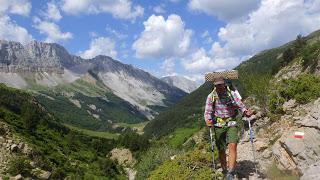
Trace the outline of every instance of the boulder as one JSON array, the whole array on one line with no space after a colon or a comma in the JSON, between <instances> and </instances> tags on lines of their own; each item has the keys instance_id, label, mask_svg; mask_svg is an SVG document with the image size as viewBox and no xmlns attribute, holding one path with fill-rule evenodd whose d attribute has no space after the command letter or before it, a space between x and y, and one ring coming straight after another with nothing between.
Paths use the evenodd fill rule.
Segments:
<instances>
[{"instance_id":1,"label":"boulder","mask_svg":"<svg viewBox=\"0 0 320 180\"><path fill-rule=\"evenodd\" d=\"M281 146L279 142L278 142L274 144L272 148L272 152L276 161L278 162L278 168L282 170L293 170L297 169L296 163L294 161L285 149Z\"/></svg>"},{"instance_id":2,"label":"boulder","mask_svg":"<svg viewBox=\"0 0 320 180\"><path fill-rule=\"evenodd\" d=\"M42 170L40 175L39 176L40 179L42 179L46 180L50 178L51 174L51 172Z\"/></svg>"},{"instance_id":3,"label":"boulder","mask_svg":"<svg viewBox=\"0 0 320 180\"><path fill-rule=\"evenodd\" d=\"M24 150L23 149L25 145L23 142L21 142L18 144L18 147L20 150Z\"/></svg>"},{"instance_id":4,"label":"boulder","mask_svg":"<svg viewBox=\"0 0 320 180\"><path fill-rule=\"evenodd\" d=\"M297 163L299 167L299 169L304 169L309 166L320 160L320 133L317 129L313 128L300 128L296 131L299 131L304 132L304 138L300 139L297 139L293 137L293 133L292 131L291 136L289 136L285 139L284 144L284 145L292 155Z\"/></svg>"},{"instance_id":5,"label":"boulder","mask_svg":"<svg viewBox=\"0 0 320 180\"><path fill-rule=\"evenodd\" d=\"M13 152L17 152L19 148L18 149L18 145L14 144L13 143L10 147L10 151Z\"/></svg>"},{"instance_id":6,"label":"boulder","mask_svg":"<svg viewBox=\"0 0 320 180\"><path fill-rule=\"evenodd\" d=\"M10 177L10 180L19 180L23 179L23 176L20 174L17 175L13 177Z\"/></svg>"},{"instance_id":7,"label":"boulder","mask_svg":"<svg viewBox=\"0 0 320 180\"><path fill-rule=\"evenodd\" d=\"M289 111L293 109L291 108L294 108L297 104L296 105L296 100L292 99L290 99L290 100L284 103L283 106L283 110L285 111Z\"/></svg>"}]
</instances>

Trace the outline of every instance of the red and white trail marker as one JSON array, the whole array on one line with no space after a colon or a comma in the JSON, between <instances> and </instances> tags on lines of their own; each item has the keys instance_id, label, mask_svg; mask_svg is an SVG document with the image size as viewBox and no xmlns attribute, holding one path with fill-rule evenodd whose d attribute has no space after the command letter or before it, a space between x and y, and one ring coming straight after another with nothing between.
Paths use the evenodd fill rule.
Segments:
<instances>
[{"instance_id":1,"label":"red and white trail marker","mask_svg":"<svg viewBox=\"0 0 320 180\"><path fill-rule=\"evenodd\" d=\"M294 134L294 138L299 138L300 139L304 138L304 132L300 132L296 131Z\"/></svg>"}]
</instances>

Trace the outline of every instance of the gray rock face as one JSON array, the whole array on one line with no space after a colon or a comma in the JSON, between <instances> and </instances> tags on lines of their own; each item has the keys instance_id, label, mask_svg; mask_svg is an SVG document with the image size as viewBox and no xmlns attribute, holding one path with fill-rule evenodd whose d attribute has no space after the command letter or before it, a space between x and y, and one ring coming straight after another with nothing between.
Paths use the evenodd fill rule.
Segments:
<instances>
[{"instance_id":1,"label":"gray rock face","mask_svg":"<svg viewBox=\"0 0 320 180\"><path fill-rule=\"evenodd\" d=\"M303 176L299 179L302 180L314 180L319 178L320 176L320 162L318 162L310 166L305 170Z\"/></svg>"},{"instance_id":2,"label":"gray rock face","mask_svg":"<svg viewBox=\"0 0 320 180\"><path fill-rule=\"evenodd\" d=\"M315 168L319 168L318 165L314 168L313 166L320 163L320 107L320 99L318 99L311 106L304 110L308 113L303 117L296 117L284 115L284 119L293 120L294 126L284 131L280 139L273 145L272 149L273 155L275 159L278 163L279 167L284 170L298 170L305 175L304 178L309 179L312 177L307 175L310 174L310 170L314 175ZM295 138L293 133L297 132L303 132L304 134L303 138ZM295 111L298 111L299 107L297 107ZM294 104L293 102L288 104ZM292 107L288 109L292 110Z\"/></svg>"},{"instance_id":3,"label":"gray rock face","mask_svg":"<svg viewBox=\"0 0 320 180\"><path fill-rule=\"evenodd\" d=\"M80 58L75 56L70 55L63 47L57 44L39 42L35 41L31 42L25 46L21 44L16 42L0 41L0 71L3 72L48 72L63 73L63 68L68 68L77 64L84 60Z\"/></svg>"},{"instance_id":4,"label":"gray rock face","mask_svg":"<svg viewBox=\"0 0 320 180\"><path fill-rule=\"evenodd\" d=\"M178 88L183 90L184 91L188 93L190 93L196 89L197 89L198 86L197 86L196 82L190 80L181 76L167 76L160 79L162 80L170 85Z\"/></svg>"}]
</instances>

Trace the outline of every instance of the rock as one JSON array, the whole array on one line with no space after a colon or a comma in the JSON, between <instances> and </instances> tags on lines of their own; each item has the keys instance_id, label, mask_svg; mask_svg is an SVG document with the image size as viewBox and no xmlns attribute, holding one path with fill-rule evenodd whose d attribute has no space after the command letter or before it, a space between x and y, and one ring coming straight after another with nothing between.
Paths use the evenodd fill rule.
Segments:
<instances>
[{"instance_id":1,"label":"rock","mask_svg":"<svg viewBox=\"0 0 320 180\"><path fill-rule=\"evenodd\" d=\"M14 144L10 146L10 151L13 152L17 152L19 148L18 149L18 145Z\"/></svg>"},{"instance_id":2,"label":"rock","mask_svg":"<svg viewBox=\"0 0 320 180\"><path fill-rule=\"evenodd\" d=\"M23 179L23 176L20 174L19 174L14 177L10 178L10 180L12 179L13 180L19 180Z\"/></svg>"},{"instance_id":3,"label":"rock","mask_svg":"<svg viewBox=\"0 0 320 180\"><path fill-rule=\"evenodd\" d=\"M300 169L304 169L308 167L318 161L320 161L320 133L317 129L313 128L300 128L296 130L299 131L304 132L304 138L300 139L293 138L294 132L289 133L289 134L283 142L283 145L291 155L296 162L299 168Z\"/></svg>"},{"instance_id":4,"label":"rock","mask_svg":"<svg viewBox=\"0 0 320 180\"><path fill-rule=\"evenodd\" d=\"M36 167L36 163L33 161L31 161L30 164L31 167L35 168Z\"/></svg>"},{"instance_id":5,"label":"rock","mask_svg":"<svg viewBox=\"0 0 320 180\"><path fill-rule=\"evenodd\" d=\"M128 180L134 180L137 172L136 170L129 168L125 168L126 172L127 172Z\"/></svg>"},{"instance_id":6,"label":"rock","mask_svg":"<svg viewBox=\"0 0 320 180\"><path fill-rule=\"evenodd\" d=\"M111 158L109 159L117 160L119 163L120 164L131 167L132 166L136 163L136 161L133 157L131 151L129 149L121 148L115 148L110 152L111 154Z\"/></svg>"},{"instance_id":7,"label":"rock","mask_svg":"<svg viewBox=\"0 0 320 180\"><path fill-rule=\"evenodd\" d=\"M36 168L32 170L32 174L35 176L39 179L45 180L50 178L51 174L51 172L47 171L45 171L39 168Z\"/></svg>"},{"instance_id":8,"label":"rock","mask_svg":"<svg viewBox=\"0 0 320 180\"><path fill-rule=\"evenodd\" d=\"M256 151L260 152L268 148L268 144L267 143L263 141L258 141L258 140L254 143Z\"/></svg>"},{"instance_id":9,"label":"rock","mask_svg":"<svg viewBox=\"0 0 320 180\"><path fill-rule=\"evenodd\" d=\"M28 156L31 155L32 155L32 149L27 146L27 144L25 144L24 148L22 150L23 153Z\"/></svg>"},{"instance_id":10,"label":"rock","mask_svg":"<svg viewBox=\"0 0 320 180\"><path fill-rule=\"evenodd\" d=\"M44 179L45 180L50 178L51 174L52 173L48 171L44 171L42 170L41 174L39 176L40 179Z\"/></svg>"},{"instance_id":11,"label":"rock","mask_svg":"<svg viewBox=\"0 0 320 180\"><path fill-rule=\"evenodd\" d=\"M290 100L284 103L283 106L283 110L286 111L292 110L292 108L293 108L297 105L295 100L294 99L290 99Z\"/></svg>"},{"instance_id":12,"label":"rock","mask_svg":"<svg viewBox=\"0 0 320 180\"><path fill-rule=\"evenodd\" d=\"M18 145L18 147L21 151L24 147L26 145L22 142L21 141Z\"/></svg>"},{"instance_id":13,"label":"rock","mask_svg":"<svg viewBox=\"0 0 320 180\"><path fill-rule=\"evenodd\" d=\"M303 176L299 179L302 180L311 180L316 179L320 177L320 161L318 161L318 162L314 164L307 168L308 169L303 170Z\"/></svg>"},{"instance_id":14,"label":"rock","mask_svg":"<svg viewBox=\"0 0 320 180\"><path fill-rule=\"evenodd\" d=\"M295 170L297 167L295 163L291 157L286 150L282 147L281 146L279 142L278 142L274 144L272 148L272 152L276 161L278 162L278 168L282 170Z\"/></svg>"},{"instance_id":15,"label":"rock","mask_svg":"<svg viewBox=\"0 0 320 180\"><path fill-rule=\"evenodd\" d=\"M173 160L176 158L176 155L172 156L171 155L170 159Z\"/></svg>"}]
</instances>

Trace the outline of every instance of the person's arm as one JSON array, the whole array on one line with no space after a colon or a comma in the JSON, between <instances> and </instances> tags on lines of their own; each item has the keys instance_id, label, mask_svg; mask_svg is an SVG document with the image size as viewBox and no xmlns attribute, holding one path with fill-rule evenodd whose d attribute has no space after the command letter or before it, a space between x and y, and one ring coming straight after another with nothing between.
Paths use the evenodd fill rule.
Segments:
<instances>
[{"instance_id":1,"label":"person's arm","mask_svg":"<svg viewBox=\"0 0 320 180\"><path fill-rule=\"evenodd\" d=\"M246 115L245 111L246 112L248 110L245 105L241 100L241 99L240 95L236 92L235 91L231 91L232 95L236 105L239 109L241 111L242 115Z\"/></svg>"},{"instance_id":2,"label":"person's arm","mask_svg":"<svg viewBox=\"0 0 320 180\"><path fill-rule=\"evenodd\" d=\"M207 98L205 106L204 118L207 126L210 127L213 125L214 114L213 105L213 97L211 93L210 93Z\"/></svg>"}]
</instances>

